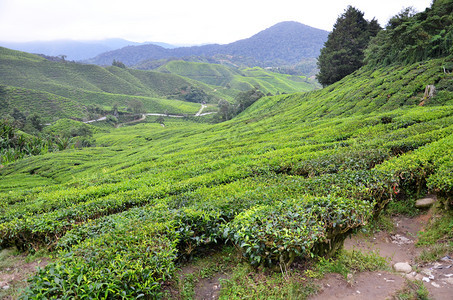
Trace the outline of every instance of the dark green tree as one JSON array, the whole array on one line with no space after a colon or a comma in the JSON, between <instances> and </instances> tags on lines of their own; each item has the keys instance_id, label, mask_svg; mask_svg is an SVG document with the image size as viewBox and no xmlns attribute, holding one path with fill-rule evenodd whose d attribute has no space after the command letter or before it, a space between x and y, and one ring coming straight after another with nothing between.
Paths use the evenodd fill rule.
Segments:
<instances>
[{"instance_id":1,"label":"dark green tree","mask_svg":"<svg viewBox=\"0 0 453 300\"><path fill-rule=\"evenodd\" d=\"M30 115L29 115L27 119L31 124L33 128L34 128L38 131L41 131L43 128L43 126L41 118L38 114L34 113Z\"/></svg>"},{"instance_id":2,"label":"dark green tree","mask_svg":"<svg viewBox=\"0 0 453 300\"><path fill-rule=\"evenodd\" d=\"M118 61L114 59L112 63L112 66L114 66L125 69L126 67L126 65L120 61Z\"/></svg>"},{"instance_id":3,"label":"dark green tree","mask_svg":"<svg viewBox=\"0 0 453 300\"><path fill-rule=\"evenodd\" d=\"M218 106L219 110L217 115L219 119L219 121L226 121L232 118L234 114L233 111L233 106L227 101L223 99L221 99L220 101L219 99Z\"/></svg>"},{"instance_id":4,"label":"dark green tree","mask_svg":"<svg viewBox=\"0 0 453 300\"><path fill-rule=\"evenodd\" d=\"M26 117L19 109L15 108L14 109L11 115L14 119L14 125L20 129L22 129L25 125L26 121Z\"/></svg>"},{"instance_id":5,"label":"dark green tree","mask_svg":"<svg viewBox=\"0 0 453 300\"><path fill-rule=\"evenodd\" d=\"M316 77L324 87L335 82L352 73L363 65L364 54L364 50L367 46L371 37L375 36L381 29L376 20L368 21L364 19L364 14L360 11L352 6L348 6L344 13L337 19L333 30L329 35L327 40L324 45L318 58L318 64L319 72Z\"/></svg>"},{"instance_id":6,"label":"dark green tree","mask_svg":"<svg viewBox=\"0 0 453 300\"><path fill-rule=\"evenodd\" d=\"M384 30L380 31L378 35L370 41L368 48L365 51L365 62L369 65L387 65L395 63L407 64L434 58L443 57L447 57L453 54L453 1L449 0L434 0L431 6L424 11L417 13L411 7L404 9L399 13L390 19Z\"/></svg>"},{"instance_id":7,"label":"dark green tree","mask_svg":"<svg viewBox=\"0 0 453 300\"><path fill-rule=\"evenodd\" d=\"M238 114L243 111L250 106L259 99L265 95L257 88L259 87L255 87L255 88L239 93L235 98L236 109L236 113Z\"/></svg>"},{"instance_id":8,"label":"dark green tree","mask_svg":"<svg viewBox=\"0 0 453 300\"><path fill-rule=\"evenodd\" d=\"M133 99L132 99L127 102L127 110L136 114L142 113L146 111L145 110L143 102L139 100Z\"/></svg>"}]
</instances>

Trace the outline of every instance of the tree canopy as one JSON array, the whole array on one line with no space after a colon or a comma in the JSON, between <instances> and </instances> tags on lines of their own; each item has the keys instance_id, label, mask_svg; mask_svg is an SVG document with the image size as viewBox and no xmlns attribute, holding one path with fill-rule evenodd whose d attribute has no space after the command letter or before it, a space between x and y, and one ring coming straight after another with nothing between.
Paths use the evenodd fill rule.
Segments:
<instances>
[{"instance_id":1,"label":"tree canopy","mask_svg":"<svg viewBox=\"0 0 453 300\"><path fill-rule=\"evenodd\" d=\"M412 63L428 59L448 56L453 54L453 1L449 0L434 0L430 8L428 8L423 12L417 13L410 7L405 9L390 19L385 29L372 39L368 48L365 52L365 60L367 64L374 65L388 65L395 62L404 63Z\"/></svg>"},{"instance_id":2,"label":"tree canopy","mask_svg":"<svg viewBox=\"0 0 453 300\"><path fill-rule=\"evenodd\" d=\"M375 36L381 29L381 28L375 19L368 21L364 19L364 13L349 5L344 13L337 19L333 30L329 35L321 51L318 61L318 66L320 70L317 76L318 81L324 86L331 84L352 73L363 65L364 51L368 44L371 37Z\"/></svg>"}]
</instances>

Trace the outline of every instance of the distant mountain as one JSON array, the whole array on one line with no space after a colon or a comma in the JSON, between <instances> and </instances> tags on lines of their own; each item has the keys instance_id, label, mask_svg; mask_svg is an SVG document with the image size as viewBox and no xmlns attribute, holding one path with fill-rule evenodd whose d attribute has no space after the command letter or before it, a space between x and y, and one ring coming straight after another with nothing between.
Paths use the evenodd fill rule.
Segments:
<instances>
[{"instance_id":1,"label":"distant mountain","mask_svg":"<svg viewBox=\"0 0 453 300\"><path fill-rule=\"evenodd\" d=\"M121 61L129 66L140 65L146 64L147 60L156 60L174 58L186 58L191 57L196 61L200 61L199 57L203 57L207 60L212 59L219 61L223 60L232 64L239 64L242 66L270 66L293 65L305 59L317 57L327 38L328 32L323 30L318 29L296 22L289 21L287 22L282 22L260 32L252 37L224 45L214 44L199 46L185 47L181 47L173 49L167 49L154 45L129 46L121 49L103 53L84 62L102 65L110 65L114 59Z\"/></svg>"},{"instance_id":2,"label":"distant mountain","mask_svg":"<svg viewBox=\"0 0 453 300\"><path fill-rule=\"evenodd\" d=\"M132 45L155 44L165 48L175 48L176 46L164 43L153 43L155 42L138 43L122 39L104 39L106 40L86 41L63 40L47 41L23 42L0 42L0 46L30 53L43 54L47 56L53 56L66 55L66 60L85 60L105 52L121 48Z\"/></svg>"}]
</instances>

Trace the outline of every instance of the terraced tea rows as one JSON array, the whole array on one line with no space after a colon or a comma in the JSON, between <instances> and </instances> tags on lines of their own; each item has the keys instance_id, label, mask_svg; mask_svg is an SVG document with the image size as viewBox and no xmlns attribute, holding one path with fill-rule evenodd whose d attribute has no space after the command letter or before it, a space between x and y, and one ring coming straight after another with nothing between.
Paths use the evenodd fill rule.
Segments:
<instances>
[{"instance_id":1,"label":"terraced tea rows","mask_svg":"<svg viewBox=\"0 0 453 300\"><path fill-rule=\"evenodd\" d=\"M363 69L322 91L262 98L234 120L214 125L184 121L170 123L165 128L157 124L142 124L94 134L99 147L66 151L28 158L6 166L1 171L2 181L37 179L36 186L16 184L2 186L0 194L0 245L33 251L42 247L57 251L57 259L35 276L25 297L85 297L112 298L145 296L152 298L162 296L161 286L174 272L178 259L189 257L204 247L227 242L234 244L253 265L288 266L295 260L333 253L353 230L365 224L390 201L410 201L414 195L433 190L447 207L452 200L453 91L444 83L452 80L452 75L441 71L443 59L408 66L374 70ZM439 84L438 94L423 106L418 106L426 84Z\"/></svg>"}]
</instances>

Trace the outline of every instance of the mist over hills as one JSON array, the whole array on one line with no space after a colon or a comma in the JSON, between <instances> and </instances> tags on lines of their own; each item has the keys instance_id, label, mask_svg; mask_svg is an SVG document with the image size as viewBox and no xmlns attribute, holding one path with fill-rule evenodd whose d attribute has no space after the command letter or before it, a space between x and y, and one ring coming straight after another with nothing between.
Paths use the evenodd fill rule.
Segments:
<instances>
[{"instance_id":1,"label":"mist over hills","mask_svg":"<svg viewBox=\"0 0 453 300\"><path fill-rule=\"evenodd\" d=\"M30 53L43 54L49 56L56 56L65 55L67 60L76 60L76 61L88 59L105 52L110 51L132 45L141 45L149 43L155 44L165 48L175 48L175 46L170 44L153 42L139 43L118 38L88 41L68 40L43 41L23 42L0 42L0 46L2 46L10 49L22 51Z\"/></svg>"},{"instance_id":2,"label":"mist over hills","mask_svg":"<svg viewBox=\"0 0 453 300\"><path fill-rule=\"evenodd\" d=\"M200 61L200 57L203 57L211 62L223 63L248 67L253 66L262 66L260 67L272 66L293 65L305 59L316 58L327 39L328 32L323 30L318 29L293 21L288 21L279 23L256 34L251 37L228 44L222 45L216 44L168 49L155 45L128 46L124 48L103 53L84 62L102 65L110 65L114 59L120 61L129 66L142 65L150 60L155 60L175 58L191 58L188 60Z\"/></svg>"}]
</instances>

